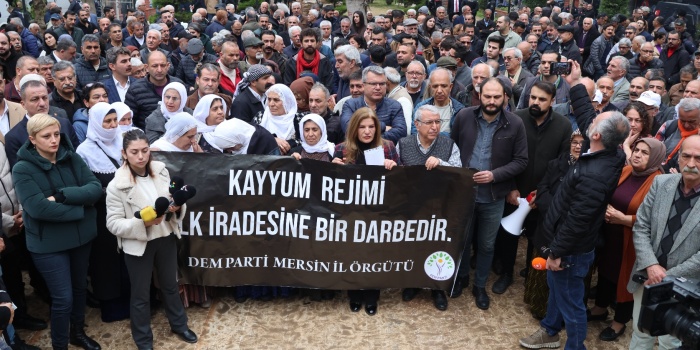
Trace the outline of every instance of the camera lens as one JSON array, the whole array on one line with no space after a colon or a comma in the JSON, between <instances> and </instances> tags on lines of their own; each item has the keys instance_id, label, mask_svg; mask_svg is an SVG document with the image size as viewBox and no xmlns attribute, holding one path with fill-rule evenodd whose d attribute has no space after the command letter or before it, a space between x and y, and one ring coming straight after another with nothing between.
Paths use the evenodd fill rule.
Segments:
<instances>
[{"instance_id":1,"label":"camera lens","mask_svg":"<svg viewBox=\"0 0 700 350\"><path fill-rule=\"evenodd\" d=\"M684 347L691 349L695 349L700 348L700 317L696 314L692 312L680 305L677 305L670 310L669 309L664 318L664 327L668 332L670 334L682 340Z\"/></svg>"}]
</instances>

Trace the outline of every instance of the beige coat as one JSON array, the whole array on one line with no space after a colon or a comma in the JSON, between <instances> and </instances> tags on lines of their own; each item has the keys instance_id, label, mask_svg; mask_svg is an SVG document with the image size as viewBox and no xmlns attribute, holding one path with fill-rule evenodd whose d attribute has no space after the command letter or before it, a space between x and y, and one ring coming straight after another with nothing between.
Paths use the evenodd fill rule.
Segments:
<instances>
[{"instance_id":1,"label":"beige coat","mask_svg":"<svg viewBox=\"0 0 700 350\"><path fill-rule=\"evenodd\" d=\"M5 154L4 144L0 142L0 207L2 210L2 231L9 236L14 236L18 232L12 230L14 223L13 215L20 210L20 205L17 198L14 187L9 162Z\"/></svg>"},{"instance_id":2,"label":"beige coat","mask_svg":"<svg viewBox=\"0 0 700 350\"><path fill-rule=\"evenodd\" d=\"M107 188L106 204L107 208L107 229L117 237L119 248L129 255L142 256L145 250L148 241L163 237L160 230L153 230L146 228L143 220L134 217L134 213L148 206L155 204L143 195L143 192L132 179L130 170L126 165L117 170L114 178L109 184ZM169 187L170 177L164 163L156 161L151 161L152 171L155 175L154 182L156 184L158 196L170 198ZM180 223L186 212L186 205L182 205L179 216L173 215L170 221L164 221L159 225L167 225L167 232L172 232L180 239Z\"/></svg>"}]
</instances>

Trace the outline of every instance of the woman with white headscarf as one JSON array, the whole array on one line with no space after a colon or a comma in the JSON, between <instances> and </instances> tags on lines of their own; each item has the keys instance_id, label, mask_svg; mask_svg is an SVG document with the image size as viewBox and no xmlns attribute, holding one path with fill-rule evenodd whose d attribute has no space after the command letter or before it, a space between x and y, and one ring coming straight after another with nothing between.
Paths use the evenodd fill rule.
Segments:
<instances>
[{"instance_id":1,"label":"woman with white headscarf","mask_svg":"<svg viewBox=\"0 0 700 350\"><path fill-rule=\"evenodd\" d=\"M115 102L111 104L112 108L116 111L117 115L117 120L119 132L121 134L125 133L133 129L138 129L133 124L133 113L129 107L125 103L121 102Z\"/></svg>"},{"instance_id":2,"label":"woman with white headscarf","mask_svg":"<svg viewBox=\"0 0 700 350\"><path fill-rule=\"evenodd\" d=\"M146 123L145 132L151 144L162 136L166 132L165 124L173 117L179 113L185 112L192 115L192 109L186 107L187 94L185 86L182 83L174 82L165 86L162 93L162 99L158 106L146 119Z\"/></svg>"},{"instance_id":3,"label":"woman with white headscarf","mask_svg":"<svg viewBox=\"0 0 700 350\"><path fill-rule=\"evenodd\" d=\"M208 142L216 149L218 153L235 154L279 155L279 148L274 137L265 129L258 125L252 125L236 118L225 121L219 124L214 131L208 134Z\"/></svg>"},{"instance_id":4,"label":"woman with white headscarf","mask_svg":"<svg viewBox=\"0 0 700 350\"><path fill-rule=\"evenodd\" d=\"M264 111L258 113L252 120L252 124L258 124L268 130L275 138L281 154L286 155L291 149L300 145L300 139L298 125L304 114L297 113L297 108L296 97L288 86L281 84L275 84L266 91L266 101Z\"/></svg>"},{"instance_id":5,"label":"woman with white headscarf","mask_svg":"<svg viewBox=\"0 0 700 350\"><path fill-rule=\"evenodd\" d=\"M110 233L106 226L106 197L103 190L103 195L95 205L97 213L97 236L93 242L90 257L90 266L89 273L94 297L100 301L101 317L104 322L111 322L125 319L129 317L129 291L128 274L124 267L122 255L116 250L117 240L115 236ZM86 139L78 147L76 151L82 158L105 189L122 163L121 151L122 147L122 140L120 131L117 126L117 113L115 108L106 102L99 102L91 107L88 114L89 121L87 126Z\"/></svg>"},{"instance_id":6,"label":"woman with white headscarf","mask_svg":"<svg viewBox=\"0 0 700 350\"><path fill-rule=\"evenodd\" d=\"M303 158L307 159L311 159L329 162L333 159L333 155L335 151L335 144L328 142L325 120L319 114L308 114L304 116L299 124L301 145L291 150L292 156L298 160Z\"/></svg>"},{"instance_id":7,"label":"woman with white headscarf","mask_svg":"<svg viewBox=\"0 0 700 350\"><path fill-rule=\"evenodd\" d=\"M162 137L151 144L151 149L155 151L182 152L203 152L196 141L198 121L193 116L188 113L183 112L175 115L165 124L165 132Z\"/></svg>"},{"instance_id":8,"label":"woman with white headscarf","mask_svg":"<svg viewBox=\"0 0 700 350\"><path fill-rule=\"evenodd\" d=\"M214 145L211 134L217 126L223 122L227 113L226 103L223 98L214 94L209 94L200 99L195 108L193 116L198 122L198 131L202 136L198 143L199 145L205 153L221 153L221 151Z\"/></svg>"}]
</instances>

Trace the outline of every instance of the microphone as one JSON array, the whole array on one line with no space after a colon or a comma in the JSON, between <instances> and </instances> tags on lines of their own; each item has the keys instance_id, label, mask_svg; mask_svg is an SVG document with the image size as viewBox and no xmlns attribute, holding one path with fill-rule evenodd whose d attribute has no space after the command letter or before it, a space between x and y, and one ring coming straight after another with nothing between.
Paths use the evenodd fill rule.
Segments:
<instances>
[{"instance_id":1,"label":"microphone","mask_svg":"<svg viewBox=\"0 0 700 350\"><path fill-rule=\"evenodd\" d=\"M171 179L169 189L170 194L172 195L184 186L184 179L178 176L173 176Z\"/></svg>"},{"instance_id":2,"label":"microphone","mask_svg":"<svg viewBox=\"0 0 700 350\"><path fill-rule=\"evenodd\" d=\"M182 186L180 190L176 191L173 195L172 205L173 204L176 206L182 206L188 200L196 195L196 188L190 185Z\"/></svg>"},{"instance_id":3,"label":"microphone","mask_svg":"<svg viewBox=\"0 0 700 350\"><path fill-rule=\"evenodd\" d=\"M533 259L531 263L532 267L536 270L545 270L546 268L546 261L544 258L540 257L537 257Z\"/></svg>"},{"instance_id":4,"label":"microphone","mask_svg":"<svg viewBox=\"0 0 700 350\"><path fill-rule=\"evenodd\" d=\"M159 197L156 201L155 206L148 206L139 211L134 213L134 217L141 219L145 222L150 222L163 215L164 215L168 208L169 202L167 198L163 197Z\"/></svg>"}]
</instances>

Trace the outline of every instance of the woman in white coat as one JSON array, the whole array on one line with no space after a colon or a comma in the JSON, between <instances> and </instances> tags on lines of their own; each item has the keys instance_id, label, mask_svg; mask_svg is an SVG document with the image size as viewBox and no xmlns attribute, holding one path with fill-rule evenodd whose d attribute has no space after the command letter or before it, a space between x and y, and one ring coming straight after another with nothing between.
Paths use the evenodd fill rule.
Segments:
<instances>
[{"instance_id":1,"label":"woman in white coat","mask_svg":"<svg viewBox=\"0 0 700 350\"><path fill-rule=\"evenodd\" d=\"M124 134L122 152L124 163L116 172L114 178L107 187L107 228L117 237L119 248L123 250L131 284L131 306L130 311L132 336L139 349L153 349L153 335L150 325L150 289L152 272L155 267L159 284L164 298L164 307L172 332L188 343L197 343L197 335L187 326L187 316L178 294L177 269L177 251L176 240L180 238L180 223L185 214L185 204L181 207L169 206L168 211L173 214L168 221L164 220L165 215L148 222L135 218L134 213L148 206L153 206L159 197L170 198L169 190L170 176L163 162L151 161L150 148L146 134L140 130L132 130Z\"/></svg>"}]
</instances>

